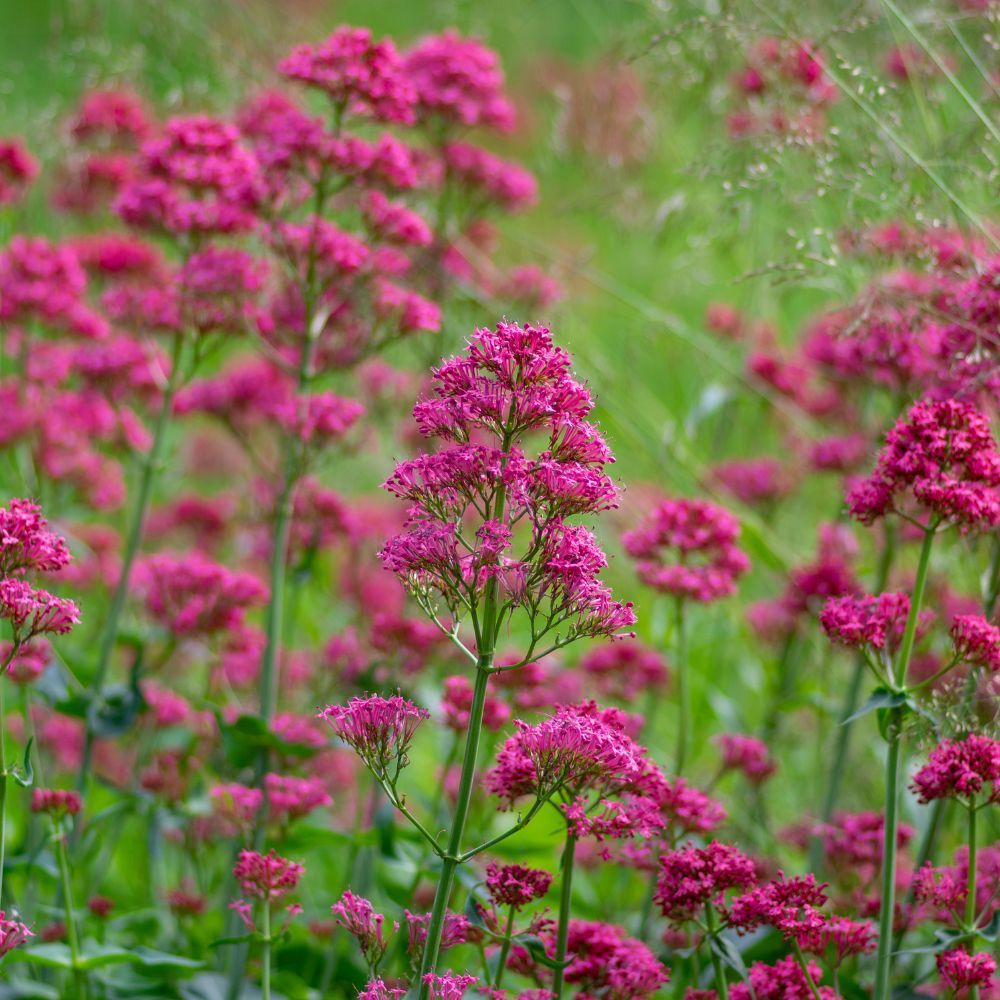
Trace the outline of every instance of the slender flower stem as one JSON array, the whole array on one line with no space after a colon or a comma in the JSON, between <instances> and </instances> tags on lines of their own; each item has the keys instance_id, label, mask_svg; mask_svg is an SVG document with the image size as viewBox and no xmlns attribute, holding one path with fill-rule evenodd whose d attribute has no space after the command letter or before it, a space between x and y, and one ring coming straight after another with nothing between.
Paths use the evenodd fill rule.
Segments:
<instances>
[{"instance_id":1,"label":"slender flower stem","mask_svg":"<svg viewBox=\"0 0 1000 1000\"><path fill-rule=\"evenodd\" d=\"M977 919L977 808L974 800L968 804L968 868L967 895L965 915L965 930L973 934L967 944L967 950L970 955L974 952L976 939L975 934ZM973 986L970 992L970 1000L979 1000L979 986Z\"/></svg>"},{"instance_id":2,"label":"slender flower stem","mask_svg":"<svg viewBox=\"0 0 1000 1000\"><path fill-rule=\"evenodd\" d=\"M689 721L691 705L691 698L685 628L684 607L682 599L678 598L675 602L674 633L674 641L676 661L675 674L677 688L678 710L678 719L677 742L675 760L675 770L678 777L682 774L687 759Z\"/></svg>"},{"instance_id":3,"label":"slender flower stem","mask_svg":"<svg viewBox=\"0 0 1000 1000\"><path fill-rule=\"evenodd\" d=\"M516 906L512 904L509 910L503 940L499 954L497 968L493 985L494 989L499 989L501 985L507 962L511 946L511 941L514 921L516 910Z\"/></svg>"},{"instance_id":4,"label":"slender flower stem","mask_svg":"<svg viewBox=\"0 0 1000 1000\"><path fill-rule=\"evenodd\" d=\"M461 846L472 796L487 688L493 656L492 652L481 657L476 675L456 807L446 853L442 860L442 866L432 909L420 970L420 999L427 1000L430 986L422 980L424 976L435 972L447 908L456 869L460 863Z\"/></svg>"},{"instance_id":5,"label":"slender flower stem","mask_svg":"<svg viewBox=\"0 0 1000 1000\"><path fill-rule=\"evenodd\" d=\"M714 972L716 987L717 1000L728 1000L728 985L721 959L710 943L710 950L711 960ZM718 933L718 927L714 907L710 903L705 906L706 918L706 923L711 937L715 937Z\"/></svg>"},{"instance_id":6,"label":"slender flower stem","mask_svg":"<svg viewBox=\"0 0 1000 1000\"><path fill-rule=\"evenodd\" d=\"M562 879L555 960L557 966L555 970L552 991L556 1000L561 1000L563 994L565 966L571 910L573 865L575 856L576 837L568 831L562 865Z\"/></svg>"},{"instance_id":7,"label":"slender flower stem","mask_svg":"<svg viewBox=\"0 0 1000 1000\"><path fill-rule=\"evenodd\" d=\"M498 580L494 577L487 584L484 597L482 624L478 633L478 658L458 792L447 849L442 858L442 865L431 913L419 974L419 1000L428 1000L430 988L424 977L436 970L447 907L457 867L462 863L462 844L474 786L489 678L493 669L499 607ZM502 485L497 489L492 516L499 521L503 520L506 504L506 491ZM506 434L502 442L502 450L507 453L511 443Z\"/></svg>"},{"instance_id":8,"label":"slender flower stem","mask_svg":"<svg viewBox=\"0 0 1000 1000\"><path fill-rule=\"evenodd\" d=\"M100 638L95 672L91 684L93 698L100 698L119 633L121 619L130 589L131 573L141 544L144 524L151 498L153 485L160 463L173 406L173 401L182 379L181 365L184 342L184 333L175 332L171 355L171 365L154 428L151 449L142 464L138 490L124 549L120 573ZM76 786L81 791L87 783L92 758L95 735L92 723L93 715L89 713Z\"/></svg>"},{"instance_id":9,"label":"slender flower stem","mask_svg":"<svg viewBox=\"0 0 1000 1000\"><path fill-rule=\"evenodd\" d=\"M814 1000L823 1000L810 971L804 955L798 941L793 939L793 949L796 960L802 971L811 994Z\"/></svg>"},{"instance_id":10,"label":"slender flower stem","mask_svg":"<svg viewBox=\"0 0 1000 1000\"><path fill-rule=\"evenodd\" d=\"M976 805L974 800L967 805L968 839L968 862L967 895L965 917L966 931L974 931L977 919L976 893L977 883L977 811ZM970 939L968 950L972 951L973 943Z\"/></svg>"},{"instance_id":11,"label":"slender flower stem","mask_svg":"<svg viewBox=\"0 0 1000 1000\"><path fill-rule=\"evenodd\" d=\"M262 981L261 988L263 1000L271 1000L271 924L270 899L265 899L262 911L263 939Z\"/></svg>"},{"instance_id":12,"label":"slender flower stem","mask_svg":"<svg viewBox=\"0 0 1000 1000\"><path fill-rule=\"evenodd\" d=\"M86 1000L88 993L86 974L79 964L80 958L78 936L74 911L74 906L65 835L60 829L55 835L55 843L61 878L62 894L68 940L75 983L78 1000Z\"/></svg>"},{"instance_id":13,"label":"slender flower stem","mask_svg":"<svg viewBox=\"0 0 1000 1000\"><path fill-rule=\"evenodd\" d=\"M857 709L862 689L866 665L864 657L858 654L855 660L851 680L840 711L833 760L829 773L826 790L820 814L820 821L823 826L829 824L837 805L849 751L852 728L847 722ZM885 589L895 553L895 527L890 523L886 523L883 544L871 592L877 595ZM822 841L817 837L813 837L810 846L810 869L816 873L822 864Z\"/></svg>"},{"instance_id":14,"label":"slender flower stem","mask_svg":"<svg viewBox=\"0 0 1000 1000\"><path fill-rule=\"evenodd\" d=\"M2 893L6 851L6 812L8 781L9 779L6 760L6 725L5 702L6 672L18 649L16 642L0 672L0 910L2 910Z\"/></svg>"},{"instance_id":15,"label":"slender flower stem","mask_svg":"<svg viewBox=\"0 0 1000 1000\"><path fill-rule=\"evenodd\" d=\"M902 707L889 710L886 730L888 745L885 774L885 816L878 946L876 966L875 1000L889 1000L891 993L891 977L898 829L898 811L901 788L902 727L905 715ZM933 522L925 531L908 615L892 681L897 690L904 690L930 563L930 557L937 523Z\"/></svg>"},{"instance_id":16,"label":"slender flower stem","mask_svg":"<svg viewBox=\"0 0 1000 1000\"><path fill-rule=\"evenodd\" d=\"M762 740L770 746L776 739L784 706L792 691L793 685L792 661L796 653L797 636L794 630L788 634L783 644L776 664L777 683L771 698L771 704L764 722L762 733Z\"/></svg>"},{"instance_id":17,"label":"slender flower stem","mask_svg":"<svg viewBox=\"0 0 1000 1000\"><path fill-rule=\"evenodd\" d=\"M278 655L282 640L287 559L294 492L302 473L301 457L294 432L290 432L283 443L284 461L281 489L274 514L269 580L270 594L265 624L266 640L260 674L260 715L268 723L276 705L279 680ZM302 290L304 335L297 375L297 393L308 392L314 377L314 360L319 333L316 308L318 299L316 229L309 249L304 286ZM317 227L327 198L327 181L324 173L317 182L313 196L313 214ZM343 110L339 106L334 110L332 127L335 135L339 134ZM258 762L258 778L266 771L269 755L265 748Z\"/></svg>"}]
</instances>

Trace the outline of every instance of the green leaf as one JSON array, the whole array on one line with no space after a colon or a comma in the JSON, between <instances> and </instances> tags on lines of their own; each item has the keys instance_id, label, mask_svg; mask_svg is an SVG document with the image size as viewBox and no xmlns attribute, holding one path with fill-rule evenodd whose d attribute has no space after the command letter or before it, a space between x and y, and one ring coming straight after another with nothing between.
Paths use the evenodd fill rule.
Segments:
<instances>
[{"instance_id":1,"label":"green leaf","mask_svg":"<svg viewBox=\"0 0 1000 1000\"><path fill-rule=\"evenodd\" d=\"M255 940L258 935L247 933L246 934L219 938L214 940L209 943L209 947L214 948L241 944Z\"/></svg>"},{"instance_id":2,"label":"green leaf","mask_svg":"<svg viewBox=\"0 0 1000 1000\"><path fill-rule=\"evenodd\" d=\"M204 966L204 962L178 955L168 953L142 946L138 946L131 949L131 953L134 957L136 964L146 968L199 969Z\"/></svg>"},{"instance_id":3,"label":"green leaf","mask_svg":"<svg viewBox=\"0 0 1000 1000\"><path fill-rule=\"evenodd\" d=\"M747 969L740 952L732 940L721 934L712 934L708 939L709 947L724 963L735 971L743 979L747 978Z\"/></svg>"},{"instance_id":4,"label":"green leaf","mask_svg":"<svg viewBox=\"0 0 1000 1000\"><path fill-rule=\"evenodd\" d=\"M47 984L17 977L9 977L5 983L0 984L0 1000L61 1000L62 993L54 987Z\"/></svg>"},{"instance_id":5,"label":"green leaf","mask_svg":"<svg viewBox=\"0 0 1000 1000\"><path fill-rule=\"evenodd\" d=\"M134 954L132 950L112 945L99 944L95 942L88 942L82 945L79 962L79 967L83 969L91 969L116 964L127 964L135 961Z\"/></svg>"},{"instance_id":6,"label":"green leaf","mask_svg":"<svg viewBox=\"0 0 1000 1000\"><path fill-rule=\"evenodd\" d=\"M527 949L532 959L537 963L551 969L568 966L572 960L568 959L561 963L557 961L547 953L544 942L538 935L524 934L522 935L515 935L513 940Z\"/></svg>"},{"instance_id":7,"label":"green leaf","mask_svg":"<svg viewBox=\"0 0 1000 1000\"><path fill-rule=\"evenodd\" d=\"M905 706L908 698L904 692L893 692L881 686L874 691L865 705L843 721L842 725L848 725L854 721L875 711L882 711Z\"/></svg>"},{"instance_id":8,"label":"green leaf","mask_svg":"<svg viewBox=\"0 0 1000 1000\"><path fill-rule=\"evenodd\" d=\"M31 760L31 751L34 739L32 736L26 745L21 768L12 768L12 775L18 784L26 788L31 786L33 782L33 768Z\"/></svg>"},{"instance_id":9,"label":"green leaf","mask_svg":"<svg viewBox=\"0 0 1000 1000\"><path fill-rule=\"evenodd\" d=\"M16 962L25 962L29 964L68 969L72 969L72 959L68 945L57 943L44 943L33 946L17 949L7 955L7 963Z\"/></svg>"}]
</instances>

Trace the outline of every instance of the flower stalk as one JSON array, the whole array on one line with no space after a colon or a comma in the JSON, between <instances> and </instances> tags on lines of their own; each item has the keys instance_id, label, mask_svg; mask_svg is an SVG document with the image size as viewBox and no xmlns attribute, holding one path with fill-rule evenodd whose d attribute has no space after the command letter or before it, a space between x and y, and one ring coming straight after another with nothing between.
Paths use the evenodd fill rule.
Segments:
<instances>
[{"instance_id":1,"label":"flower stalk","mask_svg":"<svg viewBox=\"0 0 1000 1000\"><path fill-rule=\"evenodd\" d=\"M563 994L569 927L571 912L573 871L577 838L568 830L562 864L562 878L555 959L556 967L554 973L552 992L557 1000L561 1000Z\"/></svg>"},{"instance_id":2,"label":"flower stalk","mask_svg":"<svg viewBox=\"0 0 1000 1000\"><path fill-rule=\"evenodd\" d=\"M889 709L885 729L888 746L885 769L885 813L878 945L876 964L875 1000L888 1000L891 994L891 974L896 872L902 769L902 729L906 711L900 707ZM907 674L914 644L937 524L936 518L925 530L908 614L894 672L890 677L896 691L905 691Z\"/></svg>"}]
</instances>

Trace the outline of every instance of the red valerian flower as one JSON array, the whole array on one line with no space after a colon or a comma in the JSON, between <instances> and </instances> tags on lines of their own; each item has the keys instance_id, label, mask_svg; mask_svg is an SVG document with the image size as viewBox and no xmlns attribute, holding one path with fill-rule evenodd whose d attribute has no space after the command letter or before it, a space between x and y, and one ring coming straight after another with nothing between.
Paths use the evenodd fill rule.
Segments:
<instances>
[{"instance_id":1,"label":"red valerian flower","mask_svg":"<svg viewBox=\"0 0 1000 1000\"><path fill-rule=\"evenodd\" d=\"M703 848L689 844L678 850L663 855L660 859L654 899L664 916L673 923L682 924L698 916L707 904L721 905L728 890L754 887L757 881L756 866L753 860L731 846L713 841Z\"/></svg>"},{"instance_id":2,"label":"red valerian flower","mask_svg":"<svg viewBox=\"0 0 1000 1000\"><path fill-rule=\"evenodd\" d=\"M664 499L640 525L622 536L622 542L629 555L634 557L639 578L650 587L683 599L709 602L736 592L736 581L749 569L749 559L735 546L740 526L734 516L720 507L703 499Z\"/></svg>"},{"instance_id":3,"label":"red valerian flower","mask_svg":"<svg viewBox=\"0 0 1000 1000\"><path fill-rule=\"evenodd\" d=\"M867 525L893 511L911 512L913 508L935 521L957 524L962 530L985 530L1000 523L1000 459L987 416L971 405L956 400L926 401L917 402L889 433L871 476L849 491L848 502L852 515Z\"/></svg>"},{"instance_id":4,"label":"red valerian flower","mask_svg":"<svg viewBox=\"0 0 1000 1000\"><path fill-rule=\"evenodd\" d=\"M529 868L518 864L498 865L494 862L489 862L486 868L486 888L491 901L498 907L512 907L521 908L533 901L541 898L547 893L552 881L552 875L548 872L538 869Z\"/></svg>"},{"instance_id":5,"label":"red valerian flower","mask_svg":"<svg viewBox=\"0 0 1000 1000\"><path fill-rule=\"evenodd\" d=\"M244 850L240 853L233 870L233 874L244 893L268 900L276 899L295 889L305 871L302 865L279 856L272 850L265 855L255 851Z\"/></svg>"},{"instance_id":6,"label":"red valerian flower","mask_svg":"<svg viewBox=\"0 0 1000 1000\"><path fill-rule=\"evenodd\" d=\"M954 797L972 800L991 785L986 793L990 802L1000 798L1000 741L976 734L971 734L961 741L944 740L931 751L928 763L915 774L911 786L923 803L937 799Z\"/></svg>"},{"instance_id":7,"label":"red valerian flower","mask_svg":"<svg viewBox=\"0 0 1000 1000\"><path fill-rule=\"evenodd\" d=\"M960 660L983 668L993 672L1000 670L1000 630L980 615L955 615L950 631L956 655Z\"/></svg>"},{"instance_id":8,"label":"red valerian flower","mask_svg":"<svg viewBox=\"0 0 1000 1000\"><path fill-rule=\"evenodd\" d=\"M560 631L559 646L582 636L617 636L635 622L630 605L616 602L598 577L608 562L591 531L567 521L570 516L607 510L617 504L615 487L603 470L612 457L596 430L584 420L593 405L587 390L570 377L570 357L554 344L548 328L501 323L493 330L478 330L463 356L445 361L435 372L434 396L418 403L413 413L422 432L455 442L448 448L401 463L383 486L410 506L406 531L388 540L380 554L383 564L400 578L430 615L435 601L442 599L458 621L466 609L477 607L487 588L496 588L504 609L495 634L522 608L532 629L533 649L545 635ZM548 448L531 459L517 444L531 432L548 435Z\"/></svg>"},{"instance_id":9,"label":"red valerian flower","mask_svg":"<svg viewBox=\"0 0 1000 1000\"><path fill-rule=\"evenodd\" d=\"M373 695L365 698L354 697L346 706L330 705L319 716L329 722L338 736L354 750L375 776L390 777L408 763L407 752L417 728L430 714L399 695L389 698Z\"/></svg>"},{"instance_id":10,"label":"red valerian flower","mask_svg":"<svg viewBox=\"0 0 1000 1000\"><path fill-rule=\"evenodd\" d=\"M993 976L997 967L995 959L988 953L970 954L960 948L938 953L936 960L938 971L943 983L950 989L955 991L956 996L967 996L974 987L988 989L994 985Z\"/></svg>"},{"instance_id":11,"label":"red valerian flower","mask_svg":"<svg viewBox=\"0 0 1000 1000\"><path fill-rule=\"evenodd\" d=\"M368 29L340 26L324 41L316 45L303 44L295 48L279 65L279 71L285 76L325 92L336 107L353 114L369 117L385 123L410 124L414 119L415 88L403 69L402 61L391 40L375 41Z\"/></svg>"}]
</instances>

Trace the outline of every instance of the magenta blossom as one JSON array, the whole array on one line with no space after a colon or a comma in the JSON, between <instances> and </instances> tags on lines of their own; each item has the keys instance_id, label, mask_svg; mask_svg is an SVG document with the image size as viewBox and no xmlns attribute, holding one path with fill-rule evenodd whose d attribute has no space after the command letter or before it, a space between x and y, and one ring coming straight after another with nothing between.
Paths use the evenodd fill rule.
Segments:
<instances>
[{"instance_id":1,"label":"magenta blossom","mask_svg":"<svg viewBox=\"0 0 1000 1000\"><path fill-rule=\"evenodd\" d=\"M354 937L369 968L373 970L377 968L390 942L383 937L384 915L375 912L371 903L366 899L355 895L348 890L331 909L337 924L345 929ZM394 933L399 927L398 923L393 922L392 928Z\"/></svg>"},{"instance_id":2,"label":"magenta blossom","mask_svg":"<svg viewBox=\"0 0 1000 1000\"><path fill-rule=\"evenodd\" d=\"M552 881L552 875L545 871L526 867L518 864L498 865L491 861L486 868L486 889L492 902L498 907L512 907L521 908L533 901L541 898L547 893Z\"/></svg>"},{"instance_id":3,"label":"magenta blossom","mask_svg":"<svg viewBox=\"0 0 1000 1000\"><path fill-rule=\"evenodd\" d=\"M932 750L927 764L914 775L912 786L922 803L942 798L957 797L973 801L984 791L989 801L996 801L1000 795L1000 740L973 734L960 741L945 740Z\"/></svg>"},{"instance_id":4,"label":"magenta blossom","mask_svg":"<svg viewBox=\"0 0 1000 1000\"><path fill-rule=\"evenodd\" d=\"M955 991L956 996L968 996L973 988L990 989L994 984L993 975L996 971L997 965L996 960L988 953L971 954L960 949L954 949L937 954L936 961L938 971L943 983L950 989Z\"/></svg>"},{"instance_id":5,"label":"magenta blossom","mask_svg":"<svg viewBox=\"0 0 1000 1000\"><path fill-rule=\"evenodd\" d=\"M232 872L244 893L267 900L276 899L295 889L304 873L304 869L301 865L279 856L272 850L265 855L255 851L244 850L240 853Z\"/></svg>"},{"instance_id":6,"label":"magenta blossom","mask_svg":"<svg viewBox=\"0 0 1000 1000\"><path fill-rule=\"evenodd\" d=\"M0 910L0 958L26 943L28 938L34 936L33 932L23 923L15 919L8 919L5 915L4 911Z\"/></svg>"},{"instance_id":7,"label":"magenta blossom","mask_svg":"<svg viewBox=\"0 0 1000 1000\"><path fill-rule=\"evenodd\" d=\"M413 107L416 95L413 85L404 73L402 62L392 42L388 40L375 41L368 29L341 26L323 42L316 45L305 44L296 47L280 65L279 70L284 76L324 91L337 109L388 123L408 124L414 120Z\"/></svg>"},{"instance_id":8,"label":"magenta blossom","mask_svg":"<svg viewBox=\"0 0 1000 1000\"><path fill-rule=\"evenodd\" d=\"M945 522L957 524L963 530L985 530L1000 523L1000 458L987 417L969 404L953 400L934 402L925 400L914 405L905 418L901 418L889 433L871 476L851 490L847 500L851 513L863 523L870 524L890 512L921 513L933 523Z\"/></svg>"},{"instance_id":9,"label":"magenta blossom","mask_svg":"<svg viewBox=\"0 0 1000 1000\"><path fill-rule=\"evenodd\" d=\"M337 735L355 751L369 769L378 777L392 779L408 762L407 752L417 728L430 714L398 695L390 698L373 695L366 698L353 698L346 706L330 705L319 716L330 723Z\"/></svg>"},{"instance_id":10,"label":"magenta blossom","mask_svg":"<svg viewBox=\"0 0 1000 1000\"><path fill-rule=\"evenodd\" d=\"M740 529L736 518L720 507L704 500L669 499L661 501L639 526L623 535L622 542L629 555L635 559L637 572L641 580L652 588L682 599L709 602L735 593L737 579L749 569L749 560L735 544Z\"/></svg>"},{"instance_id":11,"label":"magenta blossom","mask_svg":"<svg viewBox=\"0 0 1000 1000\"><path fill-rule=\"evenodd\" d=\"M734 847L713 841L703 848L689 844L660 858L654 901L658 904L664 916L673 923L682 924L698 916L706 905L722 905L726 891L754 887L757 881L756 867L753 861Z\"/></svg>"},{"instance_id":12,"label":"magenta blossom","mask_svg":"<svg viewBox=\"0 0 1000 1000\"><path fill-rule=\"evenodd\" d=\"M481 639L491 651L507 622L521 610L532 631L531 651L548 635L560 646L582 636L616 636L635 623L630 605L617 603L598 577L608 561L591 532L567 519L617 506L616 488L603 469L613 458L596 429L585 420L593 405L588 391L570 376L570 357L555 345L547 328L501 323L493 330L478 330L464 355L446 361L435 371L434 396L418 403L413 413L421 432L453 442L449 447L400 464L384 487L409 505L406 530L387 541L380 555L384 566L399 577L430 616L440 600L457 621L469 612L475 616L489 593L500 609L492 635ZM548 446L532 458L518 443L530 434Z\"/></svg>"}]
</instances>

